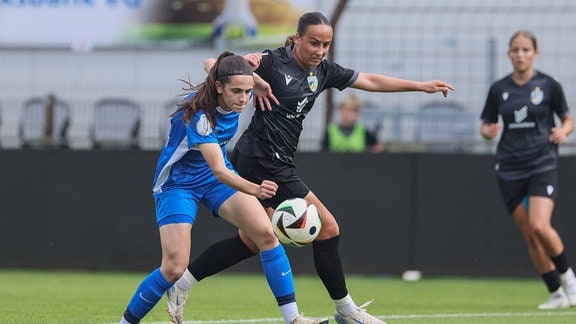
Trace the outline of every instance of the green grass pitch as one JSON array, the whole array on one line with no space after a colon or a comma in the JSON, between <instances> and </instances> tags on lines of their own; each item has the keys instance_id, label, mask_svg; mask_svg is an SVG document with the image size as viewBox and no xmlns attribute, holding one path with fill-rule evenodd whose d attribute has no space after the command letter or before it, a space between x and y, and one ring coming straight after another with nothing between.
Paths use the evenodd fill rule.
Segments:
<instances>
[{"instance_id":1,"label":"green grass pitch","mask_svg":"<svg viewBox=\"0 0 576 324\"><path fill-rule=\"evenodd\" d=\"M368 307L369 312L382 318L391 324L414 323L576 323L576 308L551 311L539 311L535 307L547 297L546 289L539 279L434 278L424 278L417 282L404 282L400 278L388 276L362 276L348 275L347 282L351 293L358 304L374 298L374 303ZM142 273L0 270L0 323L118 323L120 318L133 291L146 274ZM193 288L185 308L185 319L187 324L282 323L281 316L262 274L238 274L227 272L205 280ZM334 308L318 277L295 274L297 298L300 311L309 316L328 316L334 324L332 316ZM169 323L165 312L165 300L161 301L145 319L142 323Z\"/></svg>"}]
</instances>

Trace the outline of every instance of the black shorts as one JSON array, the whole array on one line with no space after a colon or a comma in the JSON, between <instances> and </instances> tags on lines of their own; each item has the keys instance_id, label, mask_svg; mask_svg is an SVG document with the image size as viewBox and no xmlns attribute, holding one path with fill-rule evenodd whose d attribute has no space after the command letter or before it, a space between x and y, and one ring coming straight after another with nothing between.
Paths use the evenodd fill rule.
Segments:
<instances>
[{"instance_id":1,"label":"black shorts","mask_svg":"<svg viewBox=\"0 0 576 324\"><path fill-rule=\"evenodd\" d=\"M257 157L243 155L235 150L231 157L231 161L235 168L242 177L257 184L261 184L263 180L275 181L278 185L278 190L276 195L270 199L260 200L261 204L265 207L275 208L286 199L297 198L303 198L311 191L296 173L295 167L281 162Z\"/></svg>"},{"instance_id":2,"label":"black shorts","mask_svg":"<svg viewBox=\"0 0 576 324\"><path fill-rule=\"evenodd\" d=\"M498 182L503 199L509 212L512 213L516 207L520 204L525 197L534 196L542 196L555 200L557 195L557 169L533 175L525 179L511 181L509 180L504 180L498 177Z\"/></svg>"}]
</instances>

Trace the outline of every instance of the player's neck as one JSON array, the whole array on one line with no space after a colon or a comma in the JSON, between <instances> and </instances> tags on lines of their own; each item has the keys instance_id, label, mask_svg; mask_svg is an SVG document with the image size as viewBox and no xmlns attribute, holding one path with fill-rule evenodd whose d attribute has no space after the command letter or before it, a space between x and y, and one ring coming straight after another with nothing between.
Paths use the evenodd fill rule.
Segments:
<instances>
[{"instance_id":1,"label":"player's neck","mask_svg":"<svg viewBox=\"0 0 576 324\"><path fill-rule=\"evenodd\" d=\"M533 69L527 69L529 70L521 71L514 71L512 78L515 83L519 85L523 85L527 83L532 79L535 74L535 70Z\"/></svg>"}]
</instances>

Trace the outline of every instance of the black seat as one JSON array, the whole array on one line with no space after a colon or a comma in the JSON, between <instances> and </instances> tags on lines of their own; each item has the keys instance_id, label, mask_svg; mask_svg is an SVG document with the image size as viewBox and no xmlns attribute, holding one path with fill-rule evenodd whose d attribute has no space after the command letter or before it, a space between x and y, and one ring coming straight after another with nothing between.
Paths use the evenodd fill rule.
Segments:
<instances>
[{"instance_id":1,"label":"black seat","mask_svg":"<svg viewBox=\"0 0 576 324\"><path fill-rule=\"evenodd\" d=\"M34 148L57 147L63 148L68 147L67 138L67 133L70 123L70 109L68 103L52 95L44 97L35 97L27 100L24 104L21 114L19 129L19 134L23 148Z\"/></svg>"},{"instance_id":2,"label":"black seat","mask_svg":"<svg viewBox=\"0 0 576 324\"><path fill-rule=\"evenodd\" d=\"M135 149L139 148L138 139L140 125L141 113L139 104L131 100L123 98L106 98L95 103L94 108L93 125L91 135L94 148L101 149Z\"/></svg>"}]
</instances>

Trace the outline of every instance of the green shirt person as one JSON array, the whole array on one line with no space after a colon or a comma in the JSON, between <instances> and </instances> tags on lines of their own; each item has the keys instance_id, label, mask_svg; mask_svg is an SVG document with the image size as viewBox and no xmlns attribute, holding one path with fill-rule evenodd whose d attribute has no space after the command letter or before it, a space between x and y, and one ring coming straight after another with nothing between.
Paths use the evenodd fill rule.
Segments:
<instances>
[{"instance_id":1,"label":"green shirt person","mask_svg":"<svg viewBox=\"0 0 576 324\"><path fill-rule=\"evenodd\" d=\"M375 134L367 129L359 120L360 113L363 103L359 97L353 94L349 94L343 98L338 107L339 122L332 122L327 126L322 143L322 151L341 153L351 152L356 153L370 152L375 153L382 152L384 147L378 140Z\"/></svg>"}]
</instances>

